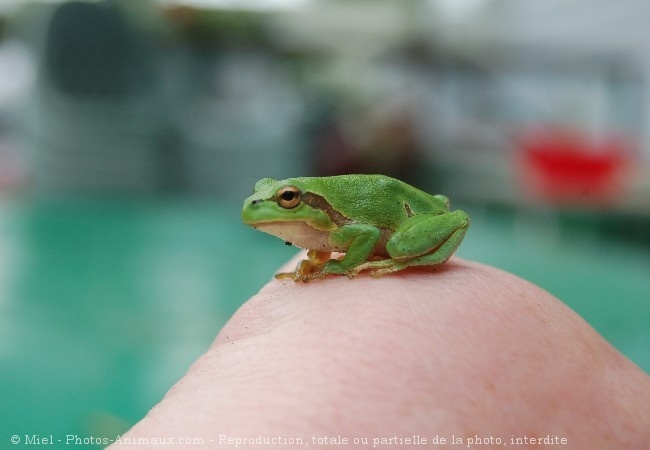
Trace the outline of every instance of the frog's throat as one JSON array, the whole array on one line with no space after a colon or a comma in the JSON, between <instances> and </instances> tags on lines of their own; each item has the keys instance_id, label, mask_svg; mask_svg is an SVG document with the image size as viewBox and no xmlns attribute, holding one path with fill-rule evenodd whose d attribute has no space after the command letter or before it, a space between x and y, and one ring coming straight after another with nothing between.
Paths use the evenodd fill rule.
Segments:
<instances>
[{"instance_id":1,"label":"frog's throat","mask_svg":"<svg viewBox=\"0 0 650 450\"><path fill-rule=\"evenodd\" d=\"M345 252L348 246L335 245L330 242L330 232L312 227L308 222L298 221L292 222L278 221L259 223L253 226L256 229L275 236L300 248L329 252Z\"/></svg>"}]
</instances>

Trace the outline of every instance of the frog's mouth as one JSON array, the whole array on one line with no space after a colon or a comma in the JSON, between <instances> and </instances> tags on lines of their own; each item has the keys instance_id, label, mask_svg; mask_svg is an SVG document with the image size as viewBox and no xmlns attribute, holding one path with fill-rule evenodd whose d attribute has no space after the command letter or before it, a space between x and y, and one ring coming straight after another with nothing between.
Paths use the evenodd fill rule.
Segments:
<instances>
[{"instance_id":1,"label":"frog's mouth","mask_svg":"<svg viewBox=\"0 0 650 450\"><path fill-rule=\"evenodd\" d=\"M344 252L348 249L332 245L329 238L331 232L315 229L306 222L293 222L273 221L271 222L266 222L253 225L253 228L272 235L284 240L286 242L301 248L322 251L329 251Z\"/></svg>"}]
</instances>

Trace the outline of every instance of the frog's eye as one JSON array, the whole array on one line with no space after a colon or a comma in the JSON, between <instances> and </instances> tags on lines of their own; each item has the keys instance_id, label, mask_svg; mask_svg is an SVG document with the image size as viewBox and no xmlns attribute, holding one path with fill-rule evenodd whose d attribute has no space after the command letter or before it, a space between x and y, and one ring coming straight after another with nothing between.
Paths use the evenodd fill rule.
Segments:
<instances>
[{"instance_id":1,"label":"frog's eye","mask_svg":"<svg viewBox=\"0 0 650 450\"><path fill-rule=\"evenodd\" d=\"M276 198L277 204L281 207L286 209L290 209L294 208L300 204L301 198L301 191L297 187L293 186L284 186L279 189L276 194Z\"/></svg>"}]
</instances>

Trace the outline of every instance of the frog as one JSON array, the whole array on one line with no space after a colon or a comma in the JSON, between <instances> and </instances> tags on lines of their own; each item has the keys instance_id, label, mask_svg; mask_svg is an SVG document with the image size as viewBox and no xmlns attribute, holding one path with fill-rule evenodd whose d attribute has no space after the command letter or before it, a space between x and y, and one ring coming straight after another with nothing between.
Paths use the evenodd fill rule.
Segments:
<instances>
[{"instance_id":1,"label":"frog","mask_svg":"<svg viewBox=\"0 0 650 450\"><path fill-rule=\"evenodd\" d=\"M253 228L280 238L287 244L308 250L306 259L299 262L294 271L276 274L276 278L305 282L330 276L343 275L352 278L366 270L373 278L418 266L437 266L446 262L458 248L466 234L470 223L469 215L460 209L451 211L449 198L444 195L432 195L395 178L378 174L349 174L323 177L299 177L280 180L265 177L255 184L253 194L243 202L242 221ZM334 252L340 257L331 257Z\"/></svg>"}]
</instances>

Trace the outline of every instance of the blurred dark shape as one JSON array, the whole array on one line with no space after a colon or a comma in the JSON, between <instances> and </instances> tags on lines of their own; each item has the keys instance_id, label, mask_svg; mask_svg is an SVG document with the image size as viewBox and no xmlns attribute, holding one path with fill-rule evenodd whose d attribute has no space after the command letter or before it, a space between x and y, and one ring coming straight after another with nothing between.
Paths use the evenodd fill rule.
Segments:
<instances>
[{"instance_id":1,"label":"blurred dark shape","mask_svg":"<svg viewBox=\"0 0 650 450\"><path fill-rule=\"evenodd\" d=\"M49 19L39 63L40 69L29 132L34 152L34 187L38 195L73 195L95 193L129 193L142 194L155 192L168 177L163 172L170 165L159 163L166 149L161 143L165 137L164 110L157 72L158 56L145 31L139 29L120 3L112 2L68 2L56 6Z\"/></svg>"},{"instance_id":2,"label":"blurred dark shape","mask_svg":"<svg viewBox=\"0 0 650 450\"><path fill-rule=\"evenodd\" d=\"M320 118L319 122L312 127L309 134L309 140L311 144L312 156L312 169L317 176L328 176L349 173L355 173L356 167L353 145L346 135L343 125L335 115L331 114Z\"/></svg>"},{"instance_id":3,"label":"blurred dark shape","mask_svg":"<svg viewBox=\"0 0 650 450\"><path fill-rule=\"evenodd\" d=\"M526 135L520 139L522 180L529 192L541 199L561 205L604 205L615 201L625 188L625 175L628 164L628 155L631 154L630 144L622 138L612 138L590 139L585 135L575 132L557 131L534 132Z\"/></svg>"},{"instance_id":4,"label":"blurred dark shape","mask_svg":"<svg viewBox=\"0 0 650 450\"><path fill-rule=\"evenodd\" d=\"M154 74L140 37L134 30L122 11L110 3L69 2L61 5L53 14L47 32L44 65L44 69L53 86L69 95L77 97L107 97L133 94L145 89L152 80Z\"/></svg>"},{"instance_id":5,"label":"blurred dark shape","mask_svg":"<svg viewBox=\"0 0 650 450\"><path fill-rule=\"evenodd\" d=\"M311 151L312 172L320 176L327 176L351 173L360 173L364 174L381 173L415 183L418 173L418 168L421 163L421 145L417 135L414 115L411 110L412 106L397 95L387 95L384 100L376 99L358 104L344 96L330 93L330 96L322 95L318 102L318 108L312 112L306 132Z\"/></svg>"},{"instance_id":6,"label":"blurred dark shape","mask_svg":"<svg viewBox=\"0 0 650 450\"><path fill-rule=\"evenodd\" d=\"M334 116L322 119L321 123L313 129L310 138L312 145L314 172L319 175L326 176L349 173L375 174L380 173L413 182L416 171L419 148L415 128L408 114L401 113L391 115L375 122L370 121L368 117L362 115L358 117L355 126L367 132L362 139L355 139L350 132L351 124L345 118ZM361 134L357 129L355 134Z\"/></svg>"},{"instance_id":7,"label":"blurred dark shape","mask_svg":"<svg viewBox=\"0 0 650 450\"><path fill-rule=\"evenodd\" d=\"M375 126L370 138L362 152L359 164L359 173L383 173L412 182L414 181L414 174L417 167L417 161L420 151L420 146L415 131L415 126L410 115L403 111L398 110L381 119Z\"/></svg>"}]
</instances>

